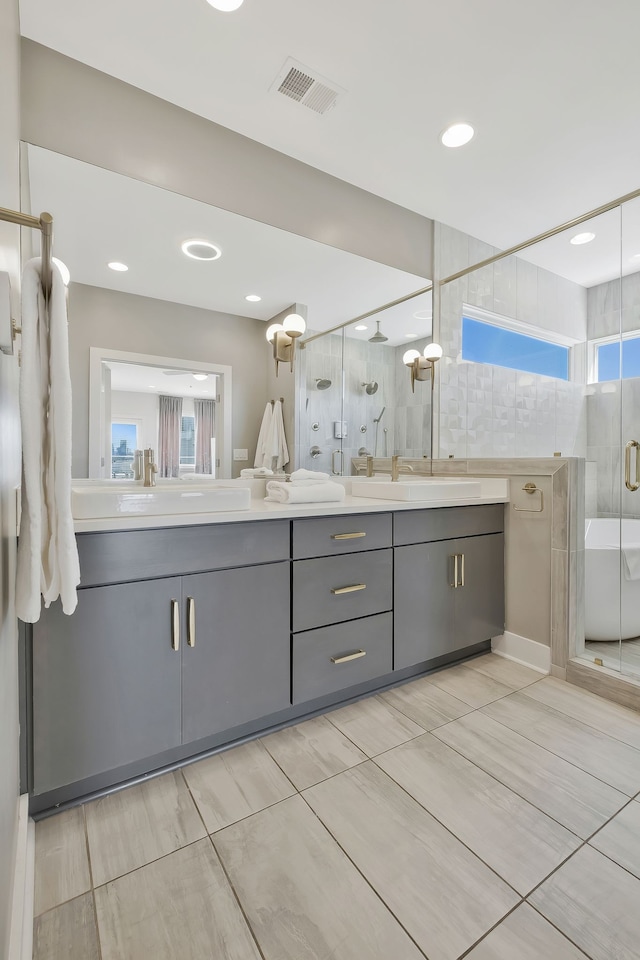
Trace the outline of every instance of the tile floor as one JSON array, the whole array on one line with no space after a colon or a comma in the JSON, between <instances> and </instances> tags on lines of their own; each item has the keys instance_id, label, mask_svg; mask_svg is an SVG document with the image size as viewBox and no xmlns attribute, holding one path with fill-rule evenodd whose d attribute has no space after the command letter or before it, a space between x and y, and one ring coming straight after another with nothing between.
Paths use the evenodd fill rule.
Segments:
<instances>
[{"instance_id":1,"label":"tile floor","mask_svg":"<svg viewBox=\"0 0 640 960\"><path fill-rule=\"evenodd\" d=\"M34 960L407 960L585 960L638 960L640 950L640 714L490 654L300 724L37 823Z\"/></svg>"}]
</instances>

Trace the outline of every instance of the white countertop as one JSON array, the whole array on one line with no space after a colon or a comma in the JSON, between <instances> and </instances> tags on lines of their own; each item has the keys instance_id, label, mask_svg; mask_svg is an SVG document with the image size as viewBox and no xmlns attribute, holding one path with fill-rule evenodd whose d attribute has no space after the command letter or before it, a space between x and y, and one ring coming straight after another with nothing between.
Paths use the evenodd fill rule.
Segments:
<instances>
[{"instance_id":1,"label":"white countertop","mask_svg":"<svg viewBox=\"0 0 640 960\"><path fill-rule=\"evenodd\" d=\"M348 496L341 503L287 504L267 502L262 499L252 499L249 510L195 514L163 515L149 515L139 514L97 519L75 520L75 533L143 529L193 525L231 523L265 520L301 518L324 516L434 509L446 507L478 505L508 502L508 480L501 478L481 478L481 497L421 501L397 501Z\"/></svg>"}]
</instances>

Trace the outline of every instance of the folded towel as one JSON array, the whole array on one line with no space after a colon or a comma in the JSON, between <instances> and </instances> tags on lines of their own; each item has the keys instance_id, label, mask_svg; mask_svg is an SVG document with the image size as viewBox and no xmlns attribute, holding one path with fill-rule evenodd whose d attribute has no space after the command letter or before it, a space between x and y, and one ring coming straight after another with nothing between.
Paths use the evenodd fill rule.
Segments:
<instances>
[{"instance_id":1,"label":"folded towel","mask_svg":"<svg viewBox=\"0 0 640 960\"><path fill-rule=\"evenodd\" d=\"M304 484L284 483L277 481L268 481L266 486L267 494L265 500L274 502L287 503L301 503L342 502L345 497L345 488L340 484L329 482L308 485Z\"/></svg>"},{"instance_id":2,"label":"folded towel","mask_svg":"<svg viewBox=\"0 0 640 960\"><path fill-rule=\"evenodd\" d=\"M273 470L266 467L258 467L256 468L243 468L240 472L240 478L257 478L269 476L274 476Z\"/></svg>"},{"instance_id":3,"label":"folded towel","mask_svg":"<svg viewBox=\"0 0 640 960\"><path fill-rule=\"evenodd\" d=\"M640 580L640 544L627 544L622 546L623 563L625 579L628 581Z\"/></svg>"},{"instance_id":4,"label":"folded towel","mask_svg":"<svg viewBox=\"0 0 640 960\"><path fill-rule=\"evenodd\" d=\"M302 468L291 473L291 482L297 484L301 483L308 484L315 484L329 482L331 479L329 474L318 471L309 470Z\"/></svg>"}]
</instances>

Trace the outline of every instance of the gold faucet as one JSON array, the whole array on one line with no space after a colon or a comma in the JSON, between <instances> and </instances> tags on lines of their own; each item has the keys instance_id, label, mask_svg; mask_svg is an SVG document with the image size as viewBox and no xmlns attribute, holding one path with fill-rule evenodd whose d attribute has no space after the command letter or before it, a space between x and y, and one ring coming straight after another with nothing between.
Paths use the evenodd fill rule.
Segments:
<instances>
[{"instance_id":1,"label":"gold faucet","mask_svg":"<svg viewBox=\"0 0 640 960\"><path fill-rule=\"evenodd\" d=\"M413 473L414 471L412 464L399 464L399 456L395 454L392 458L391 476L392 482L397 482L399 479L399 474L402 472L408 472Z\"/></svg>"},{"instance_id":2,"label":"gold faucet","mask_svg":"<svg viewBox=\"0 0 640 960\"><path fill-rule=\"evenodd\" d=\"M150 487L156 485L155 475L158 471L154 459L153 448L144 448L144 478L143 482L145 487Z\"/></svg>"}]
</instances>

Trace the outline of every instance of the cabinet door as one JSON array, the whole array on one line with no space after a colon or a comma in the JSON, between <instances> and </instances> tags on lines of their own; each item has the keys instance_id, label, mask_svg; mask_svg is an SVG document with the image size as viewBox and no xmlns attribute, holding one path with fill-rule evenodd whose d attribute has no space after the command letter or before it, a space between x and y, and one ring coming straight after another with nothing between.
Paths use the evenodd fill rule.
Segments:
<instances>
[{"instance_id":1,"label":"cabinet door","mask_svg":"<svg viewBox=\"0 0 640 960\"><path fill-rule=\"evenodd\" d=\"M124 765L180 745L180 655L172 646L171 599L180 600L180 578L171 578L79 590L77 609L71 618L63 615L59 602L43 612L40 620L33 628L33 677L34 789L38 794Z\"/></svg>"},{"instance_id":2,"label":"cabinet door","mask_svg":"<svg viewBox=\"0 0 640 960\"><path fill-rule=\"evenodd\" d=\"M452 545L452 552L464 556L464 577L462 573L462 560L459 561L459 582L464 579L464 585L453 591L455 599L455 622L456 650L490 639L504 632L504 538L502 533L456 540Z\"/></svg>"},{"instance_id":3,"label":"cabinet door","mask_svg":"<svg viewBox=\"0 0 640 960\"><path fill-rule=\"evenodd\" d=\"M290 706L290 575L288 562L263 565L225 570L183 578L183 602L185 617L189 618L189 605L193 605L192 616L195 627L195 645L190 647L188 631L183 648L183 743L210 736Z\"/></svg>"},{"instance_id":4,"label":"cabinet door","mask_svg":"<svg viewBox=\"0 0 640 960\"><path fill-rule=\"evenodd\" d=\"M402 669L437 657L454 649L454 633L453 596L455 592L451 585L453 581L453 541L440 541L399 547L395 549L394 574L394 670Z\"/></svg>"}]
</instances>

